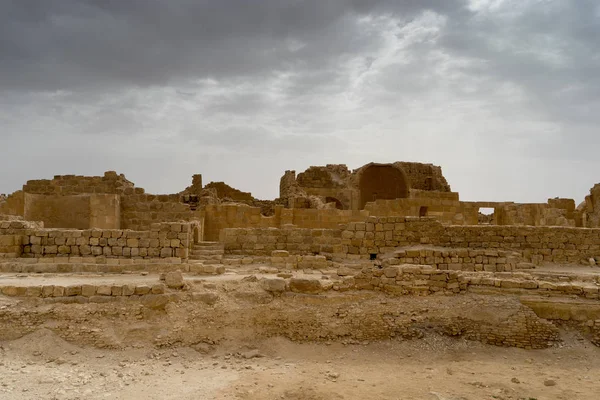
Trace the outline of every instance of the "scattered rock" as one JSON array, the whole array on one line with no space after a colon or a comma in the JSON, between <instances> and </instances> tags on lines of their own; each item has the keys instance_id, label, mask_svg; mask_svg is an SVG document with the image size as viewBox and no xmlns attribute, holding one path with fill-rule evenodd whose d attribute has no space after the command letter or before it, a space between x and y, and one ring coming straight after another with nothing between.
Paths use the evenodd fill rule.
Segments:
<instances>
[{"instance_id":1,"label":"scattered rock","mask_svg":"<svg viewBox=\"0 0 600 400\"><path fill-rule=\"evenodd\" d=\"M547 379L545 380L544 381L544 385L549 387L552 386L556 386L557 382L551 379Z\"/></svg>"},{"instance_id":2,"label":"scattered rock","mask_svg":"<svg viewBox=\"0 0 600 400\"><path fill-rule=\"evenodd\" d=\"M191 298L195 301L200 301L208 305L212 305L216 304L219 299L219 297L216 293L206 292L204 293L193 293Z\"/></svg>"},{"instance_id":3,"label":"scattered rock","mask_svg":"<svg viewBox=\"0 0 600 400\"><path fill-rule=\"evenodd\" d=\"M165 283L169 288L178 289L183 287L184 283L183 276L181 272L182 271L172 271L174 272L169 272L165 274Z\"/></svg>"},{"instance_id":4,"label":"scattered rock","mask_svg":"<svg viewBox=\"0 0 600 400\"><path fill-rule=\"evenodd\" d=\"M241 354L243 358L248 359L265 357L256 349L253 349L245 352Z\"/></svg>"},{"instance_id":5,"label":"scattered rock","mask_svg":"<svg viewBox=\"0 0 600 400\"><path fill-rule=\"evenodd\" d=\"M291 278L289 284L290 290L293 292L300 293L317 294L322 292L323 288L321 283L318 279L308 278Z\"/></svg>"},{"instance_id":6,"label":"scattered rock","mask_svg":"<svg viewBox=\"0 0 600 400\"><path fill-rule=\"evenodd\" d=\"M214 350L212 346L206 343L201 342L193 345L191 347L196 351L203 354L208 354L212 352Z\"/></svg>"},{"instance_id":7,"label":"scattered rock","mask_svg":"<svg viewBox=\"0 0 600 400\"><path fill-rule=\"evenodd\" d=\"M272 292L284 292L286 288L286 281L282 278L266 278L261 280L261 286L265 291Z\"/></svg>"}]
</instances>

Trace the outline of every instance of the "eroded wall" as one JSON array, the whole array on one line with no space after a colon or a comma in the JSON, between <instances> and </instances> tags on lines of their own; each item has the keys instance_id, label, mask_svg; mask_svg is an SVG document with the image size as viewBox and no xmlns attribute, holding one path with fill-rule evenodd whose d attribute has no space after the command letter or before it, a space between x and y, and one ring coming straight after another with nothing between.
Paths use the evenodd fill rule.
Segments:
<instances>
[{"instance_id":1,"label":"eroded wall","mask_svg":"<svg viewBox=\"0 0 600 400\"><path fill-rule=\"evenodd\" d=\"M0 214L9 215L24 216L24 191L17 191L7 196L0 202Z\"/></svg>"},{"instance_id":2,"label":"eroded wall","mask_svg":"<svg viewBox=\"0 0 600 400\"><path fill-rule=\"evenodd\" d=\"M181 202L181 196L177 194L167 195L136 194L122 195L120 199L121 207L121 229L144 230L148 230L153 223L176 221L189 221L194 219L198 219L201 215L201 211L191 211L189 206Z\"/></svg>"},{"instance_id":3,"label":"eroded wall","mask_svg":"<svg viewBox=\"0 0 600 400\"><path fill-rule=\"evenodd\" d=\"M297 253L314 251L331 252L341 257L358 258L368 258L370 254L379 254L393 252L399 247L426 245L462 249L485 249L491 251L502 251L517 252L523 260L535 263L547 262L562 263L587 263L589 258L600 257L600 229L585 229L566 227L488 226L460 226L444 225L432 218L396 217L369 217L366 222L352 222L343 228L326 230L312 229L278 229L265 230L248 228L224 229L221 236L226 252L246 252L250 254L268 254L271 249L284 250ZM326 243L321 242L321 237L328 238ZM328 245L327 249L318 246Z\"/></svg>"}]
</instances>

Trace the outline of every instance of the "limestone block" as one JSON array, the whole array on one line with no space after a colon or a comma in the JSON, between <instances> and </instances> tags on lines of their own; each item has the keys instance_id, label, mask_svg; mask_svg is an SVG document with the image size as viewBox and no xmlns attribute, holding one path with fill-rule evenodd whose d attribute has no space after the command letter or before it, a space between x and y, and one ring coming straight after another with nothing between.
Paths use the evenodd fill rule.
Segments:
<instances>
[{"instance_id":1,"label":"limestone block","mask_svg":"<svg viewBox=\"0 0 600 400\"><path fill-rule=\"evenodd\" d=\"M260 281L261 286L265 291L272 292L281 292L285 291L286 287L286 283L285 279L281 278L265 278Z\"/></svg>"},{"instance_id":2,"label":"limestone block","mask_svg":"<svg viewBox=\"0 0 600 400\"><path fill-rule=\"evenodd\" d=\"M65 287L61 286L54 286L52 296L55 297L61 297L65 296Z\"/></svg>"},{"instance_id":3,"label":"limestone block","mask_svg":"<svg viewBox=\"0 0 600 400\"><path fill-rule=\"evenodd\" d=\"M145 295L150 293L152 288L147 285L137 285L135 288L135 292L133 292L137 295Z\"/></svg>"},{"instance_id":4,"label":"limestone block","mask_svg":"<svg viewBox=\"0 0 600 400\"><path fill-rule=\"evenodd\" d=\"M289 287L292 292L301 293L317 294L322 292L323 288L320 281L318 279L310 278L291 278L289 283Z\"/></svg>"},{"instance_id":5,"label":"limestone block","mask_svg":"<svg viewBox=\"0 0 600 400\"><path fill-rule=\"evenodd\" d=\"M163 258L172 257L173 253L172 249L169 247L162 247L160 251L160 257Z\"/></svg>"},{"instance_id":6,"label":"limestone block","mask_svg":"<svg viewBox=\"0 0 600 400\"><path fill-rule=\"evenodd\" d=\"M64 288L64 295L67 296L76 296L81 295L82 288L81 285L71 285Z\"/></svg>"},{"instance_id":7,"label":"limestone block","mask_svg":"<svg viewBox=\"0 0 600 400\"><path fill-rule=\"evenodd\" d=\"M398 267L386 267L388 268L384 268L383 273L387 278L394 278L398 275L399 269Z\"/></svg>"},{"instance_id":8,"label":"limestone block","mask_svg":"<svg viewBox=\"0 0 600 400\"><path fill-rule=\"evenodd\" d=\"M112 292L112 289L110 285L99 285L97 288L97 294L103 296L111 296Z\"/></svg>"},{"instance_id":9,"label":"limestone block","mask_svg":"<svg viewBox=\"0 0 600 400\"><path fill-rule=\"evenodd\" d=\"M165 273L165 284L170 288L176 289L180 289L184 284L184 280L181 271L174 271L170 272Z\"/></svg>"},{"instance_id":10,"label":"limestone block","mask_svg":"<svg viewBox=\"0 0 600 400\"><path fill-rule=\"evenodd\" d=\"M123 285L122 288L122 295L125 296L130 296L134 294L136 289L135 285L131 285Z\"/></svg>"},{"instance_id":11,"label":"limestone block","mask_svg":"<svg viewBox=\"0 0 600 400\"><path fill-rule=\"evenodd\" d=\"M161 284L154 284L153 286L152 284L151 293L154 294L161 294L165 293L165 285Z\"/></svg>"},{"instance_id":12,"label":"limestone block","mask_svg":"<svg viewBox=\"0 0 600 400\"><path fill-rule=\"evenodd\" d=\"M4 295L14 297L12 296L17 296L18 290L17 292L17 287L13 286L5 286L3 287L2 288L2 294Z\"/></svg>"},{"instance_id":13,"label":"limestone block","mask_svg":"<svg viewBox=\"0 0 600 400\"><path fill-rule=\"evenodd\" d=\"M42 297L51 297L53 294L54 290L54 286L52 285L47 285L42 287Z\"/></svg>"},{"instance_id":14,"label":"limestone block","mask_svg":"<svg viewBox=\"0 0 600 400\"><path fill-rule=\"evenodd\" d=\"M338 276L352 276L356 274L357 272L356 270L346 266L342 266L338 268L337 273Z\"/></svg>"},{"instance_id":15,"label":"limestone block","mask_svg":"<svg viewBox=\"0 0 600 400\"><path fill-rule=\"evenodd\" d=\"M111 288L111 295L114 296L122 296L123 294L123 287L119 285L112 285Z\"/></svg>"},{"instance_id":16,"label":"limestone block","mask_svg":"<svg viewBox=\"0 0 600 400\"><path fill-rule=\"evenodd\" d=\"M86 297L90 297L95 295L96 293L96 287L95 285L87 284L83 284L81 288L81 295Z\"/></svg>"}]
</instances>

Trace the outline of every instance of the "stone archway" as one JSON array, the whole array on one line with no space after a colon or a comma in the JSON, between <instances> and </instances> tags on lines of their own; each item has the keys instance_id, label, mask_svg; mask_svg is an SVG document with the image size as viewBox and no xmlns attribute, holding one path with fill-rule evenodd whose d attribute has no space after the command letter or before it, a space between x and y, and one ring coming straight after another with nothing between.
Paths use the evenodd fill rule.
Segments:
<instances>
[{"instance_id":1,"label":"stone archway","mask_svg":"<svg viewBox=\"0 0 600 400\"><path fill-rule=\"evenodd\" d=\"M365 167L362 171L359 182L360 200L360 209L364 209L366 203L374 201L378 199L388 199L407 198L409 195L409 187L408 180L405 173L399 168L395 166L387 164L372 164Z\"/></svg>"},{"instance_id":2,"label":"stone archway","mask_svg":"<svg viewBox=\"0 0 600 400\"><path fill-rule=\"evenodd\" d=\"M335 203L336 208L342 210L344 209L344 207L341 201L338 199L334 197L327 196L325 200L326 203Z\"/></svg>"}]
</instances>

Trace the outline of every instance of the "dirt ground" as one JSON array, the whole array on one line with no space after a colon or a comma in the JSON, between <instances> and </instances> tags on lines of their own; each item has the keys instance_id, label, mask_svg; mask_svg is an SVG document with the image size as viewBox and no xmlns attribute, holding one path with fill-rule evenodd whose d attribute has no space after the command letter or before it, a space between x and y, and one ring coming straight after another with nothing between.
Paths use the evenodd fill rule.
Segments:
<instances>
[{"instance_id":1,"label":"dirt ground","mask_svg":"<svg viewBox=\"0 0 600 400\"><path fill-rule=\"evenodd\" d=\"M0 399L176 399L180 400L225 399L287 399L291 400L384 399L429 399L433 400L482 399L597 399L600 392L600 350L570 330L561 332L565 343L558 347L538 351L495 347L431 334L420 340L394 340L356 345L328 344L298 344L278 337L243 345L234 342L223 343L217 347L206 346L159 349L148 347L107 350L79 347L65 341L48 330L43 329L17 340L0 342Z\"/></svg>"}]
</instances>

